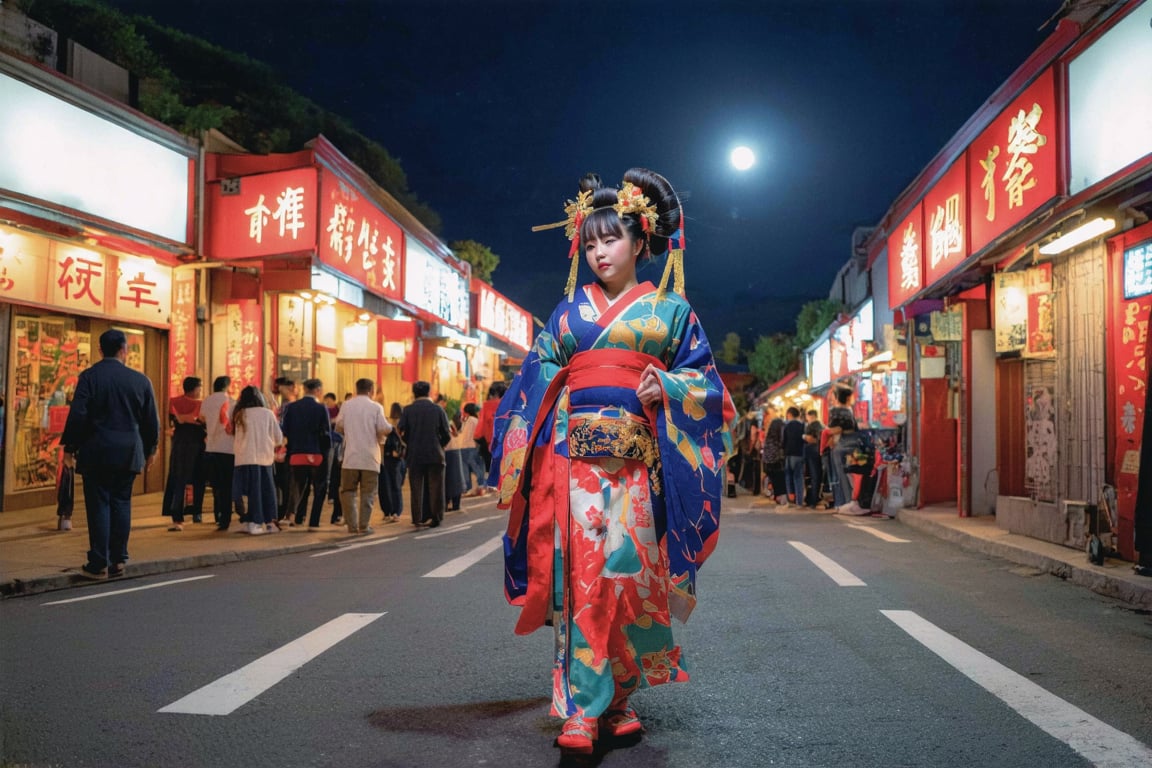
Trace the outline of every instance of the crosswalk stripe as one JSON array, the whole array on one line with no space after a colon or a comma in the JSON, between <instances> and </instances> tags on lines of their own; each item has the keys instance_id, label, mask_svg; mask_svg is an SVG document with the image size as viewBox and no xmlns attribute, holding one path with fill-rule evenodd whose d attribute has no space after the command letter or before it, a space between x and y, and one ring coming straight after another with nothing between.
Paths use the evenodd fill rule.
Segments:
<instances>
[{"instance_id":1,"label":"crosswalk stripe","mask_svg":"<svg viewBox=\"0 0 1152 768\"><path fill-rule=\"evenodd\" d=\"M842 520L844 524L856 530L863 531L883 540L892 543L910 543L910 540L900 538L882 530L877 529L871 526L858 524Z\"/></svg>"},{"instance_id":2,"label":"crosswalk stripe","mask_svg":"<svg viewBox=\"0 0 1152 768\"><path fill-rule=\"evenodd\" d=\"M810 546L798 541L790 541L789 544L795 548L827 575L838 585L843 587L866 586L866 583L854 575L837 563Z\"/></svg>"},{"instance_id":3,"label":"crosswalk stripe","mask_svg":"<svg viewBox=\"0 0 1152 768\"><path fill-rule=\"evenodd\" d=\"M346 613L280 648L162 708L157 712L206 715L228 715L273 686L328 649L381 617L386 613Z\"/></svg>"},{"instance_id":4,"label":"crosswalk stripe","mask_svg":"<svg viewBox=\"0 0 1152 768\"><path fill-rule=\"evenodd\" d=\"M1027 678L1004 666L911 611L882 609L881 613L938 656L1050 735L1066 744L1098 768L1128 768L1152 765L1152 750L1134 738L1110 726L1042 688Z\"/></svg>"},{"instance_id":5,"label":"crosswalk stripe","mask_svg":"<svg viewBox=\"0 0 1152 768\"><path fill-rule=\"evenodd\" d=\"M129 588L110 591L79 597L42 603L43 606L58 605L97 599L167 586L211 578L215 575L204 575L161 582Z\"/></svg>"},{"instance_id":6,"label":"crosswalk stripe","mask_svg":"<svg viewBox=\"0 0 1152 768\"><path fill-rule=\"evenodd\" d=\"M424 575L425 578L452 578L481 560L492 552L502 547L503 543L503 533L480 545L463 555L453 559Z\"/></svg>"}]
</instances>

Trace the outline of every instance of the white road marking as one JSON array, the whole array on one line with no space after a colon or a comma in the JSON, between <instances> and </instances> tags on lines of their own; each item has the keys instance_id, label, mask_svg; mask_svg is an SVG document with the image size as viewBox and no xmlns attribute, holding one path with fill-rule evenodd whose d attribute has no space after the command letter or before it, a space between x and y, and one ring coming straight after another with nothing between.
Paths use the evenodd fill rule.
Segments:
<instances>
[{"instance_id":1,"label":"white road marking","mask_svg":"<svg viewBox=\"0 0 1152 768\"><path fill-rule=\"evenodd\" d=\"M214 575L199 576L179 579L112 591L55 601L43 603L42 606L58 605L102 598L161 587L188 582L212 578Z\"/></svg>"},{"instance_id":2,"label":"white road marking","mask_svg":"<svg viewBox=\"0 0 1152 768\"><path fill-rule=\"evenodd\" d=\"M808 545L795 541L788 542L840 586L846 587L853 586L867 586L864 582L834 561Z\"/></svg>"},{"instance_id":3,"label":"white road marking","mask_svg":"<svg viewBox=\"0 0 1152 768\"><path fill-rule=\"evenodd\" d=\"M425 578L450 578L458 575L468 568L481 560L489 554L503 546L503 534L493 538L459 557L453 559L424 575Z\"/></svg>"},{"instance_id":4,"label":"white road marking","mask_svg":"<svg viewBox=\"0 0 1152 768\"><path fill-rule=\"evenodd\" d=\"M471 524L456 526L431 533L427 533L414 536L414 539L421 539L437 537L471 529L474 526Z\"/></svg>"},{"instance_id":5,"label":"white road marking","mask_svg":"<svg viewBox=\"0 0 1152 768\"><path fill-rule=\"evenodd\" d=\"M322 557L342 553L358 549L382 544L394 541L400 537L391 537L389 538L355 543L343 546L336 549L322 551L322 552L310 555L311 558Z\"/></svg>"},{"instance_id":6,"label":"white road marking","mask_svg":"<svg viewBox=\"0 0 1152 768\"><path fill-rule=\"evenodd\" d=\"M1152 765L1152 749L1130 736L1110 726L1051 693L932 624L914 612L901 610L881 610L883 614L914 638L966 676L993 694L1045 732L1066 744L1098 768L1127 768Z\"/></svg>"},{"instance_id":7,"label":"white road marking","mask_svg":"<svg viewBox=\"0 0 1152 768\"><path fill-rule=\"evenodd\" d=\"M322 653L379 618L386 613L346 613L280 648L162 708L157 712L206 715L228 715L273 686Z\"/></svg>"},{"instance_id":8,"label":"white road marking","mask_svg":"<svg viewBox=\"0 0 1152 768\"><path fill-rule=\"evenodd\" d=\"M854 529L866 532L887 542L894 543L910 543L910 540L900 538L882 530L873 527L869 525L865 525L853 523L846 521L841 521L846 525Z\"/></svg>"}]
</instances>

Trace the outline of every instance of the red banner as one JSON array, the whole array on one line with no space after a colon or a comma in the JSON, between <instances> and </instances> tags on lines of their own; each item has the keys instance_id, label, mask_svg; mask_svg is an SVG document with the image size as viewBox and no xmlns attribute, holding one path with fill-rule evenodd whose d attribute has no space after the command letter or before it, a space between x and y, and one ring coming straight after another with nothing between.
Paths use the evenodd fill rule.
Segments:
<instances>
[{"instance_id":1,"label":"red banner","mask_svg":"<svg viewBox=\"0 0 1152 768\"><path fill-rule=\"evenodd\" d=\"M207 256L218 259L242 259L315 250L318 238L317 223L317 171L310 167L225 179L211 185L207 194Z\"/></svg>"},{"instance_id":2,"label":"red banner","mask_svg":"<svg viewBox=\"0 0 1152 768\"><path fill-rule=\"evenodd\" d=\"M889 308L894 309L902 306L924 287L924 262L923 203L919 203L908 215L893 232L888 239L888 270ZM833 378L837 374L833 370Z\"/></svg>"},{"instance_id":3,"label":"red banner","mask_svg":"<svg viewBox=\"0 0 1152 768\"><path fill-rule=\"evenodd\" d=\"M243 387L250 385L261 387L261 344L263 320L262 306L257 302L252 300L231 301L226 304L226 373L231 379L229 395L236 398Z\"/></svg>"},{"instance_id":4,"label":"red banner","mask_svg":"<svg viewBox=\"0 0 1152 768\"><path fill-rule=\"evenodd\" d=\"M1055 196L1058 190L1058 165L1060 146L1053 70L1048 69L1014 100L968 148L968 198L970 202L970 252L975 253Z\"/></svg>"},{"instance_id":5,"label":"red banner","mask_svg":"<svg viewBox=\"0 0 1152 768\"><path fill-rule=\"evenodd\" d=\"M169 392L172 397L183 395L182 381L185 377L195 375L196 353L196 272L189 270L177 270L173 276L169 345Z\"/></svg>"},{"instance_id":6,"label":"red banner","mask_svg":"<svg viewBox=\"0 0 1152 768\"><path fill-rule=\"evenodd\" d=\"M473 277L471 290L476 299L473 313L474 327L492 335L526 352L532 347L532 318L530 313L511 302L485 282Z\"/></svg>"},{"instance_id":7,"label":"red banner","mask_svg":"<svg viewBox=\"0 0 1152 768\"><path fill-rule=\"evenodd\" d=\"M965 260L969 252L967 238L968 209L966 164L961 157L924 197L924 287L930 287L945 276Z\"/></svg>"},{"instance_id":8,"label":"red banner","mask_svg":"<svg viewBox=\"0 0 1152 768\"><path fill-rule=\"evenodd\" d=\"M321 225L318 252L321 261L349 277L376 295L400 301L404 299L403 283L405 250L405 236L399 225L376 207L375 203L364 197L357 189L327 170L322 170L320 219Z\"/></svg>"},{"instance_id":9,"label":"red banner","mask_svg":"<svg viewBox=\"0 0 1152 768\"><path fill-rule=\"evenodd\" d=\"M377 337L379 345L378 356L381 363L388 365L402 365L401 377L405 381L416 382L419 378L418 370L419 358L417 351L417 322L392 320L382 318L378 321L378 330Z\"/></svg>"}]
</instances>

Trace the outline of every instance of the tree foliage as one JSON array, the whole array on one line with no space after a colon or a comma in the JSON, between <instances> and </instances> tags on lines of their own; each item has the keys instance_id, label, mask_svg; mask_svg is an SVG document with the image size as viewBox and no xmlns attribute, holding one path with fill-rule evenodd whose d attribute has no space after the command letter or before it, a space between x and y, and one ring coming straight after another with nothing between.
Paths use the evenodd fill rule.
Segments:
<instances>
[{"instance_id":1,"label":"tree foliage","mask_svg":"<svg viewBox=\"0 0 1152 768\"><path fill-rule=\"evenodd\" d=\"M717 354L717 358L723 362L728 364L735 365L739 363L741 358L744 354L741 348L741 339L738 333L732 332L727 333Z\"/></svg>"},{"instance_id":2,"label":"tree foliage","mask_svg":"<svg viewBox=\"0 0 1152 768\"><path fill-rule=\"evenodd\" d=\"M318 134L324 134L333 144L434 233L442 230L441 218L409 189L405 172L387 150L352 127L345 119L327 111L284 84L274 69L245 55L230 51L142 16L129 16L92 0L15 0L14 4L29 16L56 30L62 39L70 38L132 72L141 79L139 109L150 116L191 136L215 127L247 149L258 154L296 151Z\"/></svg>"},{"instance_id":3,"label":"tree foliage","mask_svg":"<svg viewBox=\"0 0 1152 768\"><path fill-rule=\"evenodd\" d=\"M748 355L748 363L750 372L766 385L773 383L797 367L797 356L794 338L790 334L779 333L771 336L760 336L757 340L755 347Z\"/></svg>"},{"instance_id":4,"label":"tree foliage","mask_svg":"<svg viewBox=\"0 0 1152 768\"><path fill-rule=\"evenodd\" d=\"M492 252L490 248L478 242L471 240L450 242L449 246L458 258L469 263L472 267L472 276L486 283L491 284L491 276L500 263L500 257Z\"/></svg>"},{"instance_id":5,"label":"tree foliage","mask_svg":"<svg viewBox=\"0 0 1152 768\"><path fill-rule=\"evenodd\" d=\"M796 327L795 346L800 349L805 349L820 335L845 308L840 302L827 299L810 301L803 306L796 319Z\"/></svg>"}]
</instances>

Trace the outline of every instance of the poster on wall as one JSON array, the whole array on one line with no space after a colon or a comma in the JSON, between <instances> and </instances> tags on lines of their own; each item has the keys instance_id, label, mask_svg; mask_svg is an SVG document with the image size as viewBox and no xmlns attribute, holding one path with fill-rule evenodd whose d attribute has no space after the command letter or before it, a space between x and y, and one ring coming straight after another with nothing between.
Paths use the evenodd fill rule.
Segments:
<instances>
[{"instance_id":1,"label":"poster on wall","mask_svg":"<svg viewBox=\"0 0 1152 768\"><path fill-rule=\"evenodd\" d=\"M1025 273L1021 272L1008 272L994 275L994 303L996 346L997 354L1024 350L1027 338L1027 314L1028 308Z\"/></svg>"},{"instance_id":2,"label":"poster on wall","mask_svg":"<svg viewBox=\"0 0 1152 768\"><path fill-rule=\"evenodd\" d=\"M236 398L244 387L250 385L260 387L261 366L260 361L260 331L262 320L261 306L254 299L228 302L226 309L226 373L231 379L229 393L231 397Z\"/></svg>"},{"instance_id":3,"label":"poster on wall","mask_svg":"<svg viewBox=\"0 0 1152 768\"><path fill-rule=\"evenodd\" d=\"M1054 481L1057 456L1057 446L1055 424L1055 397L1051 387L1041 385L1033 388L1028 394L1025 412L1026 438L1026 452L1025 475L1026 484L1035 491L1037 498L1044 500L1052 500L1055 494Z\"/></svg>"},{"instance_id":4,"label":"poster on wall","mask_svg":"<svg viewBox=\"0 0 1152 768\"><path fill-rule=\"evenodd\" d=\"M12 387L8 410L10 421L8 426L11 474L5 487L11 492L50 488L55 484L59 442L80 371L89 366L91 358L91 341L89 332L77 330L75 320L64 317L35 317L18 315L14 318L11 378Z\"/></svg>"},{"instance_id":5,"label":"poster on wall","mask_svg":"<svg viewBox=\"0 0 1152 768\"><path fill-rule=\"evenodd\" d=\"M1029 357L1049 357L1055 355L1055 331L1054 298L1052 290L1052 264L1046 263L1026 270L1027 310L1027 340L1025 354Z\"/></svg>"},{"instance_id":6,"label":"poster on wall","mask_svg":"<svg viewBox=\"0 0 1152 768\"><path fill-rule=\"evenodd\" d=\"M182 381L186 377L195 375L196 343L196 296L195 292L196 280L196 272L189 270L175 272L173 282L170 321L169 350L169 395L175 397L183 394Z\"/></svg>"},{"instance_id":7,"label":"poster on wall","mask_svg":"<svg viewBox=\"0 0 1152 768\"><path fill-rule=\"evenodd\" d=\"M933 311L930 316L930 325L931 337L935 342L952 341L963 341L963 316L961 308L957 307L942 311Z\"/></svg>"}]
</instances>

